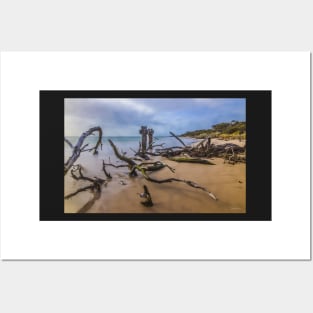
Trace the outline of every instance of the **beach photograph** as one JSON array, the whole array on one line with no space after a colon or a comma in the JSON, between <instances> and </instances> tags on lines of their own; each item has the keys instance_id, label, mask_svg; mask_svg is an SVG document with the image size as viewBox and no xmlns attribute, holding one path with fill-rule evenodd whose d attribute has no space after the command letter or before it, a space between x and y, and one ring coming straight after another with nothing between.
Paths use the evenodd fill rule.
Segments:
<instances>
[{"instance_id":1,"label":"beach photograph","mask_svg":"<svg viewBox=\"0 0 313 313\"><path fill-rule=\"evenodd\" d=\"M242 214L246 212L246 98L64 98L64 213L72 214L79 213L173 213Z\"/></svg>"}]
</instances>

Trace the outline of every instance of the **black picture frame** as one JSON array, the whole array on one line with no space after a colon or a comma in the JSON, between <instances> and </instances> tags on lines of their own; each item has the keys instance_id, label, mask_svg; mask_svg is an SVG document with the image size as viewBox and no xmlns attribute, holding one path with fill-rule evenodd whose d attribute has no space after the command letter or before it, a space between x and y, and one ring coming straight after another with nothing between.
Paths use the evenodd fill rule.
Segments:
<instances>
[{"instance_id":1,"label":"black picture frame","mask_svg":"<svg viewBox=\"0 0 313 313\"><path fill-rule=\"evenodd\" d=\"M271 221L272 216L271 193L271 153L272 147L271 142L272 120L271 116L272 94L270 90L235 91L227 90L223 91L201 90L122 90L107 91L57 90L40 90L39 95L40 117L40 165L40 208L39 217L40 221ZM246 213L227 213L223 214L211 213L97 213L64 214L64 172L61 167L64 162L64 98L246 98L246 104L247 150L246 171Z\"/></svg>"}]
</instances>

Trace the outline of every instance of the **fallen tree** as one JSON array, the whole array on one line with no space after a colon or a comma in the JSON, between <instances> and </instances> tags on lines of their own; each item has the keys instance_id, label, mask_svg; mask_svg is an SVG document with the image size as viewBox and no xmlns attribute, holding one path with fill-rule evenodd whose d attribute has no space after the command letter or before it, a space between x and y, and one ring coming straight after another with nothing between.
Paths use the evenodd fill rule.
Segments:
<instances>
[{"instance_id":1,"label":"fallen tree","mask_svg":"<svg viewBox=\"0 0 313 313\"><path fill-rule=\"evenodd\" d=\"M93 153L97 155L99 146L102 148L102 131L101 127L93 127L88 130L81 135L78 140L75 146L73 146L71 142L68 139L64 138L64 140L72 149L72 154L65 163L64 166L64 176L69 171L79 157L81 153L82 152L89 151L93 151ZM97 142L95 146L91 148L86 149L89 144L85 144L83 147L84 140L90 135L94 133L94 132L98 132L99 134Z\"/></svg>"}]
</instances>

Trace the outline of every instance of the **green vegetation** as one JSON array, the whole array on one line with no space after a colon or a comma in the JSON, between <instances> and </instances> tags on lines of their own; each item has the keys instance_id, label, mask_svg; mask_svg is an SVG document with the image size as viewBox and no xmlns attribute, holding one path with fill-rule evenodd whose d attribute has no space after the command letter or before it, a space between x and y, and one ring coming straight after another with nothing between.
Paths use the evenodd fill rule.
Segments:
<instances>
[{"instance_id":1,"label":"green vegetation","mask_svg":"<svg viewBox=\"0 0 313 313\"><path fill-rule=\"evenodd\" d=\"M191 131L189 131L179 136L186 137L191 137L195 138L202 139L209 137L213 138L232 139L238 138L242 139L246 139L246 122L241 121L243 122L233 120L232 122L226 123L226 122L213 125L211 129L206 129Z\"/></svg>"}]
</instances>

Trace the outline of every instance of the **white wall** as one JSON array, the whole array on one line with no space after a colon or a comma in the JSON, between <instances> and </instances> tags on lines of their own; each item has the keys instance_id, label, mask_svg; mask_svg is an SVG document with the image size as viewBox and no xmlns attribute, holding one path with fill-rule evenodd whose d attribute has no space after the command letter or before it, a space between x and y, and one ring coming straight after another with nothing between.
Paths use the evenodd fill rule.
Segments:
<instances>
[{"instance_id":1,"label":"white wall","mask_svg":"<svg viewBox=\"0 0 313 313\"><path fill-rule=\"evenodd\" d=\"M313 266L312 262L166 262L54 262L48 261L6 262L0 263L0 309L4 312L104 312L209 312L312 312ZM216 1L213 6L207 1L129 1L114 1L110 4L103 1L50 1L22 1L2 0L0 8L0 50L7 50L218 50L313 50L312 28L312 1L300 1L276 2L267 0L261 1Z\"/></svg>"}]
</instances>

